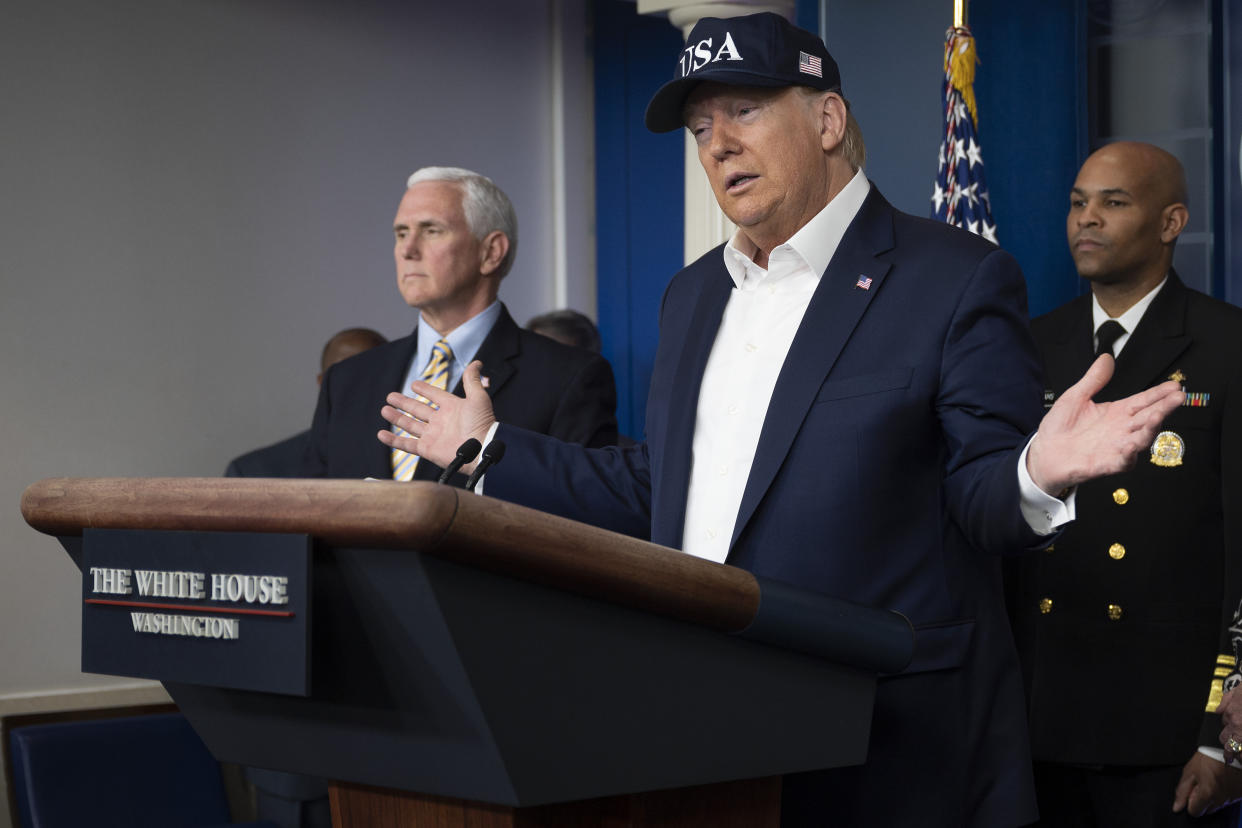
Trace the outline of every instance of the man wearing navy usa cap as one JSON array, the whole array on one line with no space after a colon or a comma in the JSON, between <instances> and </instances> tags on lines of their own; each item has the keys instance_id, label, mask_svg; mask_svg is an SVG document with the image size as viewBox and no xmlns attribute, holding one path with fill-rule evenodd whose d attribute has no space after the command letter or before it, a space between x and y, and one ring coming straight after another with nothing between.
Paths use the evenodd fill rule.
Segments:
<instances>
[{"instance_id":1,"label":"man wearing navy usa cap","mask_svg":"<svg viewBox=\"0 0 1242 828\"><path fill-rule=\"evenodd\" d=\"M1104 407L1089 400L1112 371L1105 357L1041 419L1039 369L1029 334L1023 277L1013 259L989 242L946 225L904 215L891 207L863 175L863 139L843 97L839 69L820 39L769 13L741 18L700 20L677 59L675 77L655 94L645 116L650 130L689 129L722 211L739 227L734 237L673 276L663 299L644 443L630 449L585 450L496 422L470 366L464 402L417 385L441 410L392 394L383 414L412 436L380 440L447 460L466 436L505 441L507 460L485 476L486 494L643 537L780 582L904 614L916 629L915 655L907 669L878 682L868 758L863 766L787 776L781 802L785 826L1017 826L1036 818L1020 675L1000 591L999 556L1044 545L1073 508L1059 498L1079 482L1127 465L1182 396L1173 383Z\"/></svg>"}]
</instances>

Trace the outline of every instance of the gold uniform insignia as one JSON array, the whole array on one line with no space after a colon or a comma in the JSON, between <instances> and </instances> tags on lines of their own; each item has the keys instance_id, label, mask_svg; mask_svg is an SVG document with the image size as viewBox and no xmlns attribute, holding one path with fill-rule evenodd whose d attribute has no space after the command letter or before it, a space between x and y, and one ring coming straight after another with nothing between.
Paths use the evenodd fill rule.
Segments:
<instances>
[{"instance_id":1,"label":"gold uniform insignia","mask_svg":"<svg viewBox=\"0 0 1242 828\"><path fill-rule=\"evenodd\" d=\"M1177 369L1173 374L1169 375L1168 379L1176 382L1181 383L1185 382L1186 377L1180 369Z\"/></svg>"},{"instance_id":2,"label":"gold uniform insignia","mask_svg":"<svg viewBox=\"0 0 1242 828\"><path fill-rule=\"evenodd\" d=\"M1164 431L1157 435L1150 449L1150 462L1161 467L1174 467L1182 465L1185 448L1184 440L1177 434L1171 431Z\"/></svg>"}]
</instances>

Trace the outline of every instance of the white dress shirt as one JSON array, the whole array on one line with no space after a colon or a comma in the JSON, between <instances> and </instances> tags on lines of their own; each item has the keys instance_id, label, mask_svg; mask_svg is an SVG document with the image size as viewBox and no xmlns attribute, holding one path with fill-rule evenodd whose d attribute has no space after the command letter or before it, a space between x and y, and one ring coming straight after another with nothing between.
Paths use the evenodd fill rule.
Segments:
<instances>
[{"instance_id":1,"label":"white dress shirt","mask_svg":"<svg viewBox=\"0 0 1242 828\"><path fill-rule=\"evenodd\" d=\"M1093 292L1092 298L1093 318L1093 350L1098 350L1098 340L1095 333L1104 322L1114 318L1123 328L1125 332L1116 339L1112 349L1114 357L1118 357L1133 331L1137 326L1156 295L1167 281L1167 273L1165 278L1152 290L1119 317L1113 318L1101 307Z\"/></svg>"},{"instance_id":2,"label":"white dress shirt","mask_svg":"<svg viewBox=\"0 0 1242 828\"><path fill-rule=\"evenodd\" d=\"M727 556L734 525L776 381L810 300L844 233L871 189L861 169L827 206L783 244L770 251L766 270L752 261L758 248L739 230L724 249L724 263L734 284L705 369L699 396L692 447L693 454L682 542L684 552L721 563Z\"/></svg>"}]
</instances>

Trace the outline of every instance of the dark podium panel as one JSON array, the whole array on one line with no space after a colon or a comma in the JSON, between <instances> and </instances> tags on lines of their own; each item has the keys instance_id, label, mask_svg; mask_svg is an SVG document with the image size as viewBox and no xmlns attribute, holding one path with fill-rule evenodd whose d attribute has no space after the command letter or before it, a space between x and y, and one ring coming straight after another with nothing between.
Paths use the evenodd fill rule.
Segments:
<instances>
[{"instance_id":1,"label":"dark podium panel","mask_svg":"<svg viewBox=\"0 0 1242 828\"><path fill-rule=\"evenodd\" d=\"M80 564L75 527L305 533L313 537L310 694L304 697L165 681L168 691L219 760L332 778L334 815L341 825L729 825L777 824L780 775L857 763L865 760L876 671L898 671L909 657L912 638L901 617L829 601L815 611L814 599L781 586L767 592L749 573L526 509L430 484L236 480L46 480L27 489L22 511L34 527L59 535ZM812 616L782 644L789 616L808 614ZM744 638L747 629L762 631L763 642Z\"/></svg>"}]
</instances>

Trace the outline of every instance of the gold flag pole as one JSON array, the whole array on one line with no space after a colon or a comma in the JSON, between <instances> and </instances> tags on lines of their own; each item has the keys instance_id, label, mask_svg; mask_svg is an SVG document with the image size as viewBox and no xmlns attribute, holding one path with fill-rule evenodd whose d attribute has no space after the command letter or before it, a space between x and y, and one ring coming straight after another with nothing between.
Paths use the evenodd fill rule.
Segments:
<instances>
[{"instance_id":1,"label":"gold flag pole","mask_svg":"<svg viewBox=\"0 0 1242 828\"><path fill-rule=\"evenodd\" d=\"M968 0L954 0L954 28L960 28L966 25L967 19L967 6Z\"/></svg>"}]
</instances>

